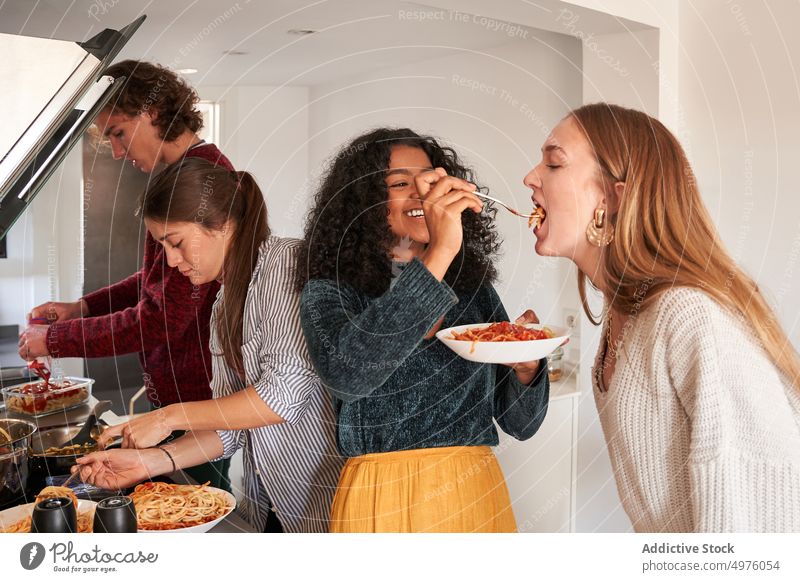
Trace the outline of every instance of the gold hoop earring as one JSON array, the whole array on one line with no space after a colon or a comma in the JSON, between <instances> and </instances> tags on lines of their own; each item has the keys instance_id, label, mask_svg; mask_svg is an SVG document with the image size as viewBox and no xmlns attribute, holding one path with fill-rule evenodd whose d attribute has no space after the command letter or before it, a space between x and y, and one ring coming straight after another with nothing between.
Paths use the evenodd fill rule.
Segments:
<instances>
[{"instance_id":1,"label":"gold hoop earring","mask_svg":"<svg viewBox=\"0 0 800 582\"><path fill-rule=\"evenodd\" d=\"M597 247L604 247L610 244L614 238L614 234L610 224L605 219L605 209L601 208L597 208L594 213L594 217L587 226L586 233L586 237L591 244Z\"/></svg>"}]
</instances>

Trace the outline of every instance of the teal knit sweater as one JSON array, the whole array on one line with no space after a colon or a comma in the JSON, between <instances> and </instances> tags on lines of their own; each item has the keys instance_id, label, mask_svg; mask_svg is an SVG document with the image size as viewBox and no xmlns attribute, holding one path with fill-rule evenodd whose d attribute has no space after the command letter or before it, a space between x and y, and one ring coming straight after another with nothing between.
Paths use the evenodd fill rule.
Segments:
<instances>
[{"instance_id":1,"label":"teal knit sweater","mask_svg":"<svg viewBox=\"0 0 800 582\"><path fill-rule=\"evenodd\" d=\"M498 437L492 419L507 433L522 441L536 433L544 418L548 407L549 389L546 360L541 360L538 373L529 385L520 384L513 369L506 366L474 363L458 357L437 339L423 339L427 333L443 315L442 328L473 323L508 321L508 316L495 290L488 283L472 293L456 294L446 283L437 281L420 260L416 259L402 271L385 294L375 300L347 285L330 280L316 279L308 282L301 296L301 322L316 371L332 394L337 414L337 438L340 451L344 456L422 448L471 445L497 445Z\"/></svg>"}]
</instances>

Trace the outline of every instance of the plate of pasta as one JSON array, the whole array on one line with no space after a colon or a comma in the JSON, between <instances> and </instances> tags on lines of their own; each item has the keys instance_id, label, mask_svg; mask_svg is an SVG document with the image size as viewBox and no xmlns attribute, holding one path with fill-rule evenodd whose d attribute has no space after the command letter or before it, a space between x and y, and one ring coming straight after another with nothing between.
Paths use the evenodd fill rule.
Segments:
<instances>
[{"instance_id":1,"label":"plate of pasta","mask_svg":"<svg viewBox=\"0 0 800 582\"><path fill-rule=\"evenodd\" d=\"M206 485L183 485L158 482L146 482L136 486L130 495L136 510L139 533L173 532L178 533L202 533L208 531L231 513L236 505L235 497L226 491Z\"/></svg>"},{"instance_id":2,"label":"plate of pasta","mask_svg":"<svg viewBox=\"0 0 800 582\"><path fill-rule=\"evenodd\" d=\"M31 518L35 504L40 501L52 497L66 497L71 498L76 507L77 513L77 519L78 533L92 533L94 513L97 503L89 500L77 499L72 491L68 488L51 486L43 489L37 496L35 502L13 507L0 512L0 533L29 533L31 528Z\"/></svg>"},{"instance_id":3,"label":"plate of pasta","mask_svg":"<svg viewBox=\"0 0 800 582\"><path fill-rule=\"evenodd\" d=\"M435 336L460 357L474 362L485 363L510 364L536 360L544 358L569 339L569 328L534 324L519 325L508 322L495 322L493 323L480 323L457 326L438 331Z\"/></svg>"}]
</instances>

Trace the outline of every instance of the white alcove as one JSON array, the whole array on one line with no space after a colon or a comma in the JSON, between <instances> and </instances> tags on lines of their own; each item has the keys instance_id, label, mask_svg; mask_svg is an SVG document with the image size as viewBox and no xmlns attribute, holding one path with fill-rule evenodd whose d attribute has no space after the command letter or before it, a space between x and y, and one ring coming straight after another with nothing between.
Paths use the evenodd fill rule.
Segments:
<instances>
[{"instance_id":1,"label":"white alcove","mask_svg":"<svg viewBox=\"0 0 800 582\"><path fill-rule=\"evenodd\" d=\"M378 2L365 17L371 24L342 31L337 43L323 37L303 39L317 60L295 59L295 66L280 72L285 82L267 86L201 86L202 98L220 102L222 147L238 167L252 169L265 189L273 228L280 235L299 236L310 197L327 159L349 140L367 129L383 125L404 126L437 136L457 150L494 195L522 209L530 207L530 192L521 184L525 174L540 158L539 148L553 126L571 109L600 99L625 104L658 115L665 75L660 55L665 41L658 28L675 15L644 14L598 10L596 6L559 2L467 2L460 0L422 4ZM504 240L498 289L511 316L533 307L542 321L561 325L569 315L578 315L575 333L567 351L567 373L562 381L553 384L548 415L540 431L530 441L518 442L502 434L496 452L506 475L520 532L625 531L631 526L620 506L594 404L588 372L597 344L597 331L580 312L575 273L569 260L540 258L533 251L534 239L524 221L500 210L497 225ZM328 50L324 59L314 52Z\"/></svg>"}]
</instances>

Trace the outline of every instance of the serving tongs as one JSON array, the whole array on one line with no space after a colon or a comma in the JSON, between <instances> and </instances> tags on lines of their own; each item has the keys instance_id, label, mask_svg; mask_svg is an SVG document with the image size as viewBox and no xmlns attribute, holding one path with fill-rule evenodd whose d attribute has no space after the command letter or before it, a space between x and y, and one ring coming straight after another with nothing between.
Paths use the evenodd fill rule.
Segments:
<instances>
[{"instance_id":1,"label":"serving tongs","mask_svg":"<svg viewBox=\"0 0 800 582\"><path fill-rule=\"evenodd\" d=\"M44 381L45 386L49 386L52 375L51 370L50 357L45 358L37 358L27 363L28 368L37 376ZM34 325L45 325L50 322L44 317L37 317L29 320L29 324Z\"/></svg>"},{"instance_id":2,"label":"serving tongs","mask_svg":"<svg viewBox=\"0 0 800 582\"><path fill-rule=\"evenodd\" d=\"M77 445L96 444L96 439L93 433L98 426L98 419L102 414L111 409L112 403L110 400L103 400L97 402L92 412L85 422L82 428L74 437L62 444L59 448L64 448Z\"/></svg>"},{"instance_id":3,"label":"serving tongs","mask_svg":"<svg viewBox=\"0 0 800 582\"><path fill-rule=\"evenodd\" d=\"M71 482L80 477L80 470L77 471L73 472L72 471L70 476L59 486L61 487L68 487Z\"/></svg>"},{"instance_id":4,"label":"serving tongs","mask_svg":"<svg viewBox=\"0 0 800 582\"><path fill-rule=\"evenodd\" d=\"M33 373L44 381L45 385L50 385L51 372L49 367L47 363L38 357L37 359L28 362L28 367Z\"/></svg>"}]
</instances>

